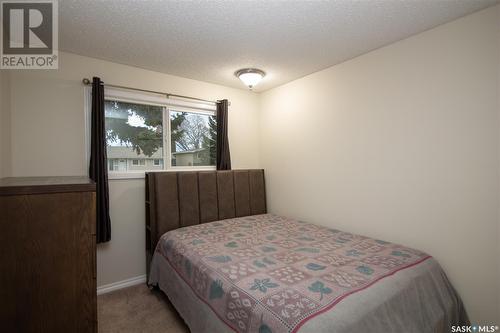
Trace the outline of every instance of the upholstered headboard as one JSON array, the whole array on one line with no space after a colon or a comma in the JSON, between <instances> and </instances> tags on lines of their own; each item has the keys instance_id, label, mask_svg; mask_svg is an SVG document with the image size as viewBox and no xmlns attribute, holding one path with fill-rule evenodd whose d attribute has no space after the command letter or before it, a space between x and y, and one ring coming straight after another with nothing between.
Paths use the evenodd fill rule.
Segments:
<instances>
[{"instance_id":1,"label":"upholstered headboard","mask_svg":"<svg viewBox=\"0 0 500 333\"><path fill-rule=\"evenodd\" d=\"M253 170L208 171L190 172L154 172L146 173L146 236L147 270L149 274L149 264L159 239L165 232L182 227L225 219L266 213L266 199L264 175L264 170L260 169Z\"/></svg>"}]
</instances>

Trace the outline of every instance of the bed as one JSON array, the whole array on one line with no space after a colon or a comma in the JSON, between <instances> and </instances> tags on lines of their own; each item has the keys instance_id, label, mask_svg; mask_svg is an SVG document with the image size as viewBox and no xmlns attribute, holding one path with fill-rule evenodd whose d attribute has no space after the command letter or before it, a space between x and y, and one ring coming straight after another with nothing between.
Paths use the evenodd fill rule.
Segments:
<instances>
[{"instance_id":1,"label":"bed","mask_svg":"<svg viewBox=\"0 0 500 333\"><path fill-rule=\"evenodd\" d=\"M149 250L155 249L148 258L148 284L162 289L193 332L252 332L267 333L290 332L449 332L452 325L468 325L469 321L461 300L437 262L426 253L400 245L267 213L266 208L264 170L237 170L231 171L161 173L147 174L147 214Z\"/></svg>"}]
</instances>

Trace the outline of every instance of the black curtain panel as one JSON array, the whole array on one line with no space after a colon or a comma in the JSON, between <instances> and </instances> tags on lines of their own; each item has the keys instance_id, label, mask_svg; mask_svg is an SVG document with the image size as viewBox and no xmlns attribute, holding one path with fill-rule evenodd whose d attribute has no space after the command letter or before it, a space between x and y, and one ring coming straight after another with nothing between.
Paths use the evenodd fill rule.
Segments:
<instances>
[{"instance_id":1,"label":"black curtain panel","mask_svg":"<svg viewBox=\"0 0 500 333\"><path fill-rule=\"evenodd\" d=\"M94 77L92 84L92 103L91 126L91 150L89 170L89 176L96 184L96 231L97 243L108 242L111 238L111 228L109 212L109 195L107 165L107 158L105 130L104 91L103 83L98 77Z\"/></svg>"},{"instance_id":2,"label":"black curtain panel","mask_svg":"<svg viewBox=\"0 0 500 333\"><path fill-rule=\"evenodd\" d=\"M216 164L217 170L231 170L231 162L229 146L228 135L228 100L222 100L217 102L217 145L216 149L217 153L217 157Z\"/></svg>"}]
</instances>

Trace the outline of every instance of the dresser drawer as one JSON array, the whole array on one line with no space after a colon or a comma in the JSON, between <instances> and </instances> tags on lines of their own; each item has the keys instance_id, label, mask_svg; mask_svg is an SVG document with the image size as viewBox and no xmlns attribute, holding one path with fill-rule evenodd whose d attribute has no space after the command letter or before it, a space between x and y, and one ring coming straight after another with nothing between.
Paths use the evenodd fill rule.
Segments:
<instances>
[{"instance_id":1,"label":"dresser drawer","mask_svg":"<svg viewBox=\"0 0 500 333\"><path fill-rule=\"evenodd\" d=\"M2 297L0 304L0 321L4 332L95 332L96 308L96 265L95 210L95 191L65 191L61 193L41 193L38 188L34 194L4 195L0 192L0 240L5 250L0 251L0 268L1 272L0 293Z\"/></svg>"}]
</instances>

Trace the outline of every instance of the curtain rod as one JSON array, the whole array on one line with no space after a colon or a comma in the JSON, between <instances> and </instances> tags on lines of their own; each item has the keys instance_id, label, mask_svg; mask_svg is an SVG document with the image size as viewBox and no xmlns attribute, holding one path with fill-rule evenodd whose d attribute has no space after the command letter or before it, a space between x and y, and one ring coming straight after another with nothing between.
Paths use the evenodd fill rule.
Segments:
<instances>
[{"instance_id":1,"label":"curtain rod","mask_svg":"<svg viewBox=\"0 0 500 333\"><path fill-rule=\"evenodd\" d=\"M204 99L187 96L181 95L162 92L142 89L123 86L103 83L104 86L121 89L133 90L143 92L154 94L157 94L166 96L167 98L174 97L185 99L188 99L195 100L203 102L216 104L218 102L216 101L206 100ZM91 85L92 81L87 78L83 78L81 82L85 85ZM230 101L227 105L231 105Z\"/></svg>"}]
</instances>

